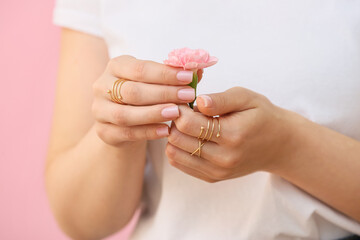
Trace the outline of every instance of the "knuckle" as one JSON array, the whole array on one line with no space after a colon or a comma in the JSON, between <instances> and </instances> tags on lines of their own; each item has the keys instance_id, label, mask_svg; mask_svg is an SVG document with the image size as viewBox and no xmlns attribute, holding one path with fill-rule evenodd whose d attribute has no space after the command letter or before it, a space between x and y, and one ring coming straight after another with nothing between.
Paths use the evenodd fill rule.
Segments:
<instances>
[{"instance_id":1,"label":"knuckle","mask_svg":"<svg viewBox=\"0 0 360 240\"><path fill-rule=\"evenodd\" d=\"M107 126L103 124L96 124L96 132L99 138L104 142L110 145L116 145L118 141L115 139L114 135L110 134L111 131L109 131Z\"/></svg>"},{"instance_id":2,"label":"knuckle","mask_svg":"<svg viewBox=\"0 0 360 240\"><path fill-rule=\"evenodd\" d=\"M236 86L231 88L227 91L235 92L240 95L240 94L244 94L246 91L246 89L242 87L238 86Z\"/></svg>"},{"instance_id":3,"label":"knuckle","mask_svg":"<svg viewBox=\"0 0 360 240\"><path fill-rule=\"evenodd\" d=\"M152 123L156 124L161 122L163 119L160 112L162 111L160 110L158 110L158 106L150 106L151 109L147 115L146 113L146 122L148 123ZM155 130L152 131L155 132L156 132L156 128Z\"/></svg>"},{"instance_id":4,"label":"knuckle","mask_svg":"<svg viewBox=\"0 0 360 240\"><path fill-rule=\"evenodd\" d=\"M144 79L145 73L145 68L146 62L142 60L137 60L136 62L135 60L134 66L134 70L133 68L134 73L134 77L135 79L133 80L140 80Z\"/></svg>"},{"instance_id":5,"label":"knuckle","mask_svg":"<svg viewBox=\"0 0 360 240\"><path fill-rule=\"evenodd\" d=\"M128 55L120 55L115 57L114 57L109 60L109 63L112 64L117 64L121 63L125 61L127 61L131 59L136 59L132 56Z\"/></svg>"},{"instance_id":6,"label":"knuckle","mask_svg":"<svg viewBox=\"0 0 360 240\"><path fill-rule=\"evenodd\" d=\"M243 96L244 102L243 104L248 105L249 105L252 100L257 97L258 94L246 88L238 86L236 86L229 89L229 90L236 93L236 95L241 96Z\"/></svg>"},{"instance_id":7,"label":"knuckle","mask_svg":"<svg viewBox=\"0 0 360 240\"><path fill-rule=\"evenodd\" d=\"M161 72L161 74L162 82L165 83L165 84L170 82L170 78L171 72L169 68L165 66L163 66Z\"/></svg>"},{"instance_id":8,"label":"knuckle","mask_svg":"<svg viewBox=\"0 0 360 240\"><path fill-rule=\"evenodd\" d=\"M169 102L167 101L171 100L170 93L171 95L172 91L168 91L167 89L163 88L159 91L159 93L158 97L161 102Z\"/></svg>"},{"instance_id":9,"label":"knuckle","mask_svg":"<svg viewBox=\"0 0 360 240\"><path fill-rule=\"evenodd\" d=\"M172 161L173 162L174 162L175 165L175 160L174 160L176 156L176 149L172 146L169 144L167 144L165 152L169 160L170 165Z\"/></svg>"},{"instance_id":10,"label":"knuckle","mask_svg":"<svg viewBox=\"0 0 360 240\"><path fill-rule=\"evenodd\" d=\"M243 97L242 98L242 100L243 104L247 105L252 101L254 94L252 91L243 87L237 86L234 87L230 88L228 91L234 95Z\"/></svg>"},{"instance_id":11,"label":"knuckle","mask_svg":"<svg viewBox=\"0 0 360 240\"><path fill-rule=\"evenodd\" d=\"M185 116L183 116L181 117L176 120L175 119L176 126L181 132L188 133L191 131L192 122L191 119Z\"/></svg>"},{"instance_id":12,"label":"knuckle","mask_svg":"<svg viewBox=\"0 0 360 240\"><path fill-rule=\"evenodd\" d=\"M176 167L177 166L177 162L173 159L171 158L170 157L168 161L171 166Z\"/></svg>"},{"instance_id":13,"label":"knuckle","mask_svg":"<svg viewBox=\"0 0 360 240\"><path fill-rule=\"evenodd\" d=\"M223 170L221 170L217 169L213 174L213 177L217 180L223 180L228 178L229 174L227 171Z\"/></svg>"},{"instance_id":14,"label":"knuckle","mask_svg":"<svg viewBox=\"0 0 360 240\"><path fill-rule=\"evenodd\" d=\"M95 118L96 120L99 113L99 108L97 103L95 102L97 101L93 101L92 105L91 106L91 110L92 116L94 116Z\"/></svg>"},{"instance_id":15,"label":"knuckle","mask_svg":"<svg viewBox=\"0 0 360 240\"><path fill-rule=\"evenodd\" d=\"M231 155L224 155L221 159L221 161L219 161L218 165L223 168L229 169L234 168L237 164L237 158L236 158ZM224 175L227 172L223 172Z\"/></svg>"},{"instance_id":16,"label":"knuckle","mask_svg":"<svg viewBox=\"0 0 360 240\"><path fill-rule=\"evenodd\" d=\"M122 129L122 133L123 137L129 141L134 141L136 140L136 136L134 130L130 127L126 127Z\"/></svg>"},{"instance_id":17,"label":"knuckle","mask_svg":"<svg viewBox=\"0 0 360 240\"><path fill-rule=\"evenodd\" d=\"M233 147L237 145L237 140L238 140L237 136L235 136L231 135L233 136L228 136L226 140L228 146L229 146Z\"/></svg>"},{"instance_id":18,"label":"knuckle","mask_svg":"<svg viewBox=\"0 0 360 240\"><path fill-rule=\"evenodd\" d=\"M232 134L227 137L226 139L227 145L232 146L230 147L235 147L241 145L242 145L242 144L244 140L244 136L242 134L238 133L234 134Z\"/></svg>"},{"instance_id":19,"label":"knuckle","mask_svg":"<svg viewBox=\"0 0 360 240\"><path fill-rule=\"evenodd\" d=\"M117 75L119 74L119 67L120 67L125 63L131 60L132 59L136 59L132 56L128 55L122 55L115 57L109 60L107 64L106 70L111 73Z\"/></svg>"},{"instance_id":20,"label":"knuckle","mask_svg":"<svg viewBox=\"0 0 360 240\"><path fill-rule=\"evenodd\" d=\"M239 86L235 86L231 88L232 90L237 91L243 91L244 89L244 88Z\"/></svg>"},{"instance_id":21,"label":"knuckle","mask_svg":"<svg viewBox=\"0 0 360 240\"><path fill-rule=\"evenodd\" d=\"M101 125L103 124L99 124L95 123L95 131L99 138L103 140L104 140L104 136L106 135L105 132L106 132L103 126Z\"/></svg>"},{"instance_id":22,"label":"knuckle","mask_svg":"<svg viewBox=\"0 0 360 240\"><path fill-rule=\"evenodd\" d=\"M127 125L127 120L125 112L119 109L114 111L113 112L113 117L115 124L120 125L118 126L123 126Z\"/></svg>"},{"instance_id":23,"label":"knuckle","mask_svg":"<svg viewBox=\"0 0 360 240\"><path fill-rule=\"evenodd\" d=\"M175 145L179 145L177 144L181 141L181 137L179 132L177 131L171 131L170 135L168 136L168 140L171 144Z\"/></svg>"},{"instance_id":24,"label":"knuckle","mask_svg":"<svg viewBox=\"0 0 360 240\"><path fill-rule=\"evenodd\" d=\"M223 96L220 97L219 96L217 100L219 101L217 101L219 105L219 106L224 107L227 105L226 100L227 99Z\"/></svg>"},{"instance_id":25,"label":"knuckle","mask_svg":"<svg viewBox=\"0 0 360 240\"><path fill-rule=\"evenodd\" d=\"M121 57L117 57L110 59L108 62L107 66L107 70L109 70L111 72L113 72L113 70L117 65L119 61L119 58Z\"/></svg>"},{"instance_id":26,"label":"knuckle","mask_svg":"<svg viewBox=\"0 0 360 240\"><path fill-rule=\"evenodd\" d=\"M145 138L148 139L152 139L156 138L156 134L154 134L154 130L151 128L146 128L144 131Z\"/></svg>"},{"instance_id":27,"label":"knuckle","mask_svg":"<svg viewBox=\"0 0 360 240\"><path fill-rule=\"evenodd\" d=\"M92 85L92 91L95 96L98 92L98 88L99 88L97 81L95 81Z\"/></svg>"},{"instance_id":28,"label":"knuckle","mask_svg":"<svg viewBox=\"0 0 360 240\"><path fill-rule=\"evenodd\" d=\"M119 63L125 61L132 60L130 59L135 59L135 57L132 57L134 56L123 54L125 55L121 55L113 58L114 61Z\"/></svg>"},{"instance_id":29,"label":"knuckle","mask_svg":"<svg viewBox=\"0 0 360 240\"><path fill-rule=\"evenodd\" d=\"M132 102L134 103L138 102L140 98L140 94L137 88L134 83L129 84L129 82L125 82L123 85L124 97L124 99L128 101L128 102Z\"/></svg>"},{"instance_id":30,"label":"knuckle","mask_svg":"<svg viewBox=\"0 0 360 240\"><path fill-rule=\"evenodd\" d=\"M264 95L260 94L257 94L256 96L260 106L260 104L271 104L271 102L269 98Z\"/></svg>"},{"instance_id":31,"label":"knuckle","mask_svg":"<svg viewBox=\"0 0 360 240\"><path fill-rule=\"evenodd\" d=\"M105 138L104 137L104 142L110 145L111 145L115 146L119 144L120 141L121 140L114 135L112 134L107 134Z\"/></svg>"}]
</instances>

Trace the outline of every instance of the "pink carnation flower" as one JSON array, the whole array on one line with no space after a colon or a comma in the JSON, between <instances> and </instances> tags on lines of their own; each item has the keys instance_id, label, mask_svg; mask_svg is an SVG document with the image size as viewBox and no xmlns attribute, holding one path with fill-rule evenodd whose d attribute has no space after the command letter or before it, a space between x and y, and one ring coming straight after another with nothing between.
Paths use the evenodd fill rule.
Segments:
<instances>
[{"instance_id":1,"label":"pink carnation flower","mask_svg":"<svg viewBox=\"0 0 360 240\"><path fill-rule=\"evenodd\" d=\"M169 65L175 67L181 67L185 70L188 70L201 69L209 67L217 63L218 59L216 57L210 56L208 52L202 49L196 49L182 48L180 49L176 49L169 53L168 55L168 59L164 60L164 64Z\"/></svg>"}]
</instances>

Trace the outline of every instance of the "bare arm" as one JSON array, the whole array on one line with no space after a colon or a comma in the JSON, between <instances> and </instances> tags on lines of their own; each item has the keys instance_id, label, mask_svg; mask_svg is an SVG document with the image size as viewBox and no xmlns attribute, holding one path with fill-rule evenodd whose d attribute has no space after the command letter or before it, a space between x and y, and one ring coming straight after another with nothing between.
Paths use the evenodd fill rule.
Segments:
<instances>
[{"instance_id":1,"label":"bare arm","mask_svg":"<svg viewBox=\"0 0 360 240\"><path fill-rule=\"evenodd\" d=\"M166 150L170 164L191 175L209 182L215 182L240 177L258 171L267 171L279 175L335 209L360 222L360 142L309 120L294 112L283 109L273 104L264 96L245 88L235 87L224 92L197 96L197 105L200 113L181 107L181 116L174 121ZM201 151L202 160L195 156L190 156L196 145L200 127L207 126L208 119L203 114L210 116L221 115L221 129L215 124L214 133L210 141L205 144ZM218 139L215 134L218 130L221 134Z\"/></svg>"},{"instance_id":2,"label":"bare arm","mask_svg":"<svg viewBox=\"0 0 360 240\"><path fill-rule=\"evenodd\" d=\"M118 231L130 220L138 205L141 197L145 159L146 141L169 136L169 127L163 122L179 118L179 110L176 104L192 102L195 97L194 89L186 85L192 81L192 71L184 71L151 61L140 60L130 56L120 56L109 60L104 40L96 37L74 31L64 29L62 33L60 61L54 115L46 167L46 181L47 191L53 212L61 228L71 237L77 239L99 239ZM124 104L112 102L107 92L118 78L129 80L122 84L121 91Z\"/></svg>"},{"instance_id":3,"label":"bare arm","mask_svg":"<svg viewBox=\"0 0 360 240\"><path fill-rule=\"evenodd\" d=\"M62 33L59 72L56 91L56 98L51 135L46 166L46 179L47 191L53 212L61 228L71 237L77 239L99 239L122 228L131 218L138 205L141 193L145 160L145 141L137 142L118 147L111 146L105 143L97 136L94 125L94 118L91 113L92 95L92 85L104 70L109 60L105 43L102 39L96 37L65 29Z\"/></svg>"},{"instance_id":4,"label":"bare arm","mask_svg":"<svg viewBox=\"0 0 360 240\"><path fill-rule=\"evenodd\" d=\"M289 112L289 122L293 127L292 156L278 166L280 167L272 171L277 174L283 177L334 208L360 222L360 142L344 135L310 121L294 113Z\"/></svg>"}]
</instances>

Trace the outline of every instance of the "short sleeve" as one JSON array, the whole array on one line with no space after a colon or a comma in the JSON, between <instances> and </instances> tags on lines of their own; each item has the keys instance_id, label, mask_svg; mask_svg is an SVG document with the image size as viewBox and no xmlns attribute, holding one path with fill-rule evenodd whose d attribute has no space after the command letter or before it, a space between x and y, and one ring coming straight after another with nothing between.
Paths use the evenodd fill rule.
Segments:
<instances>
[{"instance_id":1,"label":"short sleeve","mask_svg":"<svg viewBox=\"0 0 360 240\"><path fill-rule=\"evenodd\" d=\"M68 28L97 36L102 37L101 19L101 15L100 0L57 0L53 13L53 23L59 26Z\"/></svg>"}]
</instances>

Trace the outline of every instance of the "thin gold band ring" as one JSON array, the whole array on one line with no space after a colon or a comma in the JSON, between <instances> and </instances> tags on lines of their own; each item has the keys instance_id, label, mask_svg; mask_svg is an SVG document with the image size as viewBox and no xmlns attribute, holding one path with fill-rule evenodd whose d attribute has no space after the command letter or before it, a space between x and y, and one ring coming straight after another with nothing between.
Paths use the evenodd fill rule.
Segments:
<instances>
[{"instance_id":1,"label":"thin gold band ring","mask_svg":"<svg viewBox=\"0 0 360 240\"><path fill-rule=\"evenodd\" d=\"M111 91L110 89L106 92L110 94L111 101L116 102L114 103L124 104L122 95L121 94L121 88L123 83L128 80L122 79L117 79L114 83Z\"/></svg>"}]
</instances>

